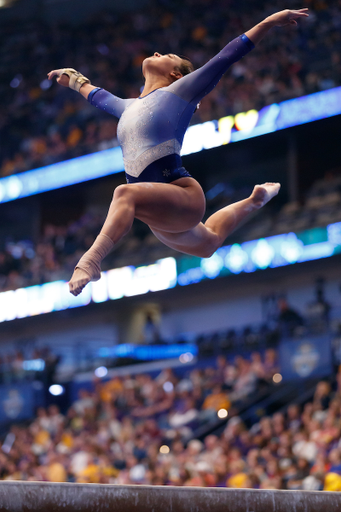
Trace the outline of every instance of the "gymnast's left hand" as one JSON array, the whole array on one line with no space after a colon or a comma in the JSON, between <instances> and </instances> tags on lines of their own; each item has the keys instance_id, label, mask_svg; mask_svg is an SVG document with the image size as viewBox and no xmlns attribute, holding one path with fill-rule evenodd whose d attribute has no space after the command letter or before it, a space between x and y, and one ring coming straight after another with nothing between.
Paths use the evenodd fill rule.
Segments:
<instances>
[{"instance_id":1,"label":"gymnast's left hand","mask_svg":"<svg viewBox=\"0 0 341 512\"><path fill-rule=\"evenodd\" d=\"M57 82L61 85L65 87L68 87L69 85L69 76L68 76L65 74L63 74L64 69L57 69L59 70L54 70L48 73L47 75L49 80L52 80L56 75L57 79Z\"/></svg>"},{"instance_id":2,"label":"gymnast's left hand","mask_svg":"<svg viewBox=\"0 0 341 512\"><path fill-rule=\"evenodd\" d=\"M267 20L272 22L273 26L280 26L280 27L288 25L297 25L297 20L301 18L307 17L309 16L308 12L308 8L305 8L297 10L290 10L288 9L275 13L267 18Z\"/></svg>"}]
</instances>

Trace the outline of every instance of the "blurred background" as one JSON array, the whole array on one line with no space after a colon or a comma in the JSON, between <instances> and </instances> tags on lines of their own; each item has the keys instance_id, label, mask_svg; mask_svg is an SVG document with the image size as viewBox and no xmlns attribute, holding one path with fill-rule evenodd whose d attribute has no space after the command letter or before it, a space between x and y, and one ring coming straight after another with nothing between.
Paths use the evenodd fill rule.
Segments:
<instances>
[{"instance_id":1,"label":"blurred background","mask_svg":"<svg viewBox=\"0 0 341 512\"><path fill-rule=\"evenodd\" d=\"M341 279L340 275L341 251L341 5L339 0L286 1L184 0L127 0L123 3L102 0L0 0L0 479L20 480L244 487L276 489L341 490ZM254 50L228 71L214 91L202 102L184 139L183 164L202 185L207 199L207 215L228 204L249 196L255 183L278 180L283 185L280 194L227 240L209 260L181 255L159 243L144 224L136 221L132 230L104 261L102 279L88 286L77 299L69 295L67 283L80 256L91 246L103 223L115 187L124 182L123 163L116 136L116 120L93 108L79 95L45 79L50 69L74 67L96 84L122 97L138 97L142 86L141 62L153 52L185 54L199 68L228 42L272 13L285 8L309 7L311 16L296 27L274 30Z\"/></svg>"}]
</instances>

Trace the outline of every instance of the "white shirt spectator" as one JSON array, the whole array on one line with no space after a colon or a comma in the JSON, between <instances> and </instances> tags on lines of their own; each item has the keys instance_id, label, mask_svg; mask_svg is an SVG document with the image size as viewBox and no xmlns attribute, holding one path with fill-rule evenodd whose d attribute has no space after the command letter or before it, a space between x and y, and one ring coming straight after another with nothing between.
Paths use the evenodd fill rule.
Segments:
<instances>
[{"instance_id":1,"label":"white shirt spectator","mask_svg":"<svg viewBox=\"0 0 341 512\"><path fill-rule=\"evenodd\" d=\"M316 444L312 441L305 440L301 440L296 442L293 446L292 450L295 456L307 460L308 462L312 462L315 460L318 450Z\"/></svg>"}]
</instances>

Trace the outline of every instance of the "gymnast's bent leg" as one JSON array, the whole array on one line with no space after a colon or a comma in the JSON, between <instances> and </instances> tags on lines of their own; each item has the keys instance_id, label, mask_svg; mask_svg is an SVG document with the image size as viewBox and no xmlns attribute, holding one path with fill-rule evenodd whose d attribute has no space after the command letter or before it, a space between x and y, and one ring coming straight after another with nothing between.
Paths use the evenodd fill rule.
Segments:
<instances>
[{"instance_id":1,"label":"gymnast's bent leg","mask_svg":"<svg viewBox=\"0 0 341 512\"><path fill-rule=\"evenodd\" d=\"M201 186L194 178L181 178L170 184L148 182L125 185L121 185L115 189L114 196L107 217L100 233L92 246L84 255L77 264L69 285L70 292L74 295L78 295L89 282L100 280L101 262L119 240L130 231L135 216L147 224L152 223L158 229L174 232L179 232L190 229L198 224L204 215L205 207L205 198Z\"/></svg>"},{"instance_id":2,"label":"gymnast's bent leg","mask_svg":"<svg viewBox=\"0 0 341 512\"><path fill-rule=\"evenodd\" d=\"M77 296L90 281L98 281L101 276L101 261L110 253L114 246L131 228L134 218L134 207L129 203L118 200L112 202L105 222L101 231L91 247L82 257L77 264L74 272L69 284L69 289L72 294ZM115 230L106 230L105 227L109 222L115 224Z\"/></svg>"},{"instance_id":3,"label":"gymnast's bent leg","mask_svg":"<svg viewBox=\"0 0 341 512\"><path fill-rule=\"evenodd\" d=\"M180 233L170 233L156 229L150 224L150 228L158 239L166 245L180 252L204 258L210 257L224 242L227 237L242 223L250 218L255 211L259 209L272 199L280 190L280 183L266 183L261 185L256 185L250 197L246 199L227 206L221 209L208 218L205 224L200 223L193 229Z\"/></svg>"}]
</instances>

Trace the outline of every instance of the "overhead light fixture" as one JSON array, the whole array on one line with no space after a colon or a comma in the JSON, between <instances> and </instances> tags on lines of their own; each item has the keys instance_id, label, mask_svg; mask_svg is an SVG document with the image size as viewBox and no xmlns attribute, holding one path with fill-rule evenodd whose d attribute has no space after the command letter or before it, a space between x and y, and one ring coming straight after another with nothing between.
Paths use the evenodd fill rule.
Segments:
<instances>
[{"instance_id":1,"label":"overhead light fixture","mask_svg":"<svg viewBox=\"0 0 341 512\"><path fill-rule=\"evenodd\" d=\"M54 384L49 387L49 392L54 396L59 396L63 394L65 390L64 387L58 384Z\"/></svg>"},{"instance_id":2,"label":"overhead light fixture","mask_svg":"<svg viewBox=\"0 0 341 512\"><path fill-rule=\"evenodd\" d=\"M95 375L99 378L101 378L105 377L108 373L108 371L106 367L102 366L100 367L99 367L94 371Z\"/></svg>"},{"instance_id":3,"label":"overhead light fixture","mask_svg":"<svg viewBox=\"0 0 341 512\"><path fill-rule=\"evenodd\" d=\"M0 8L6 7L10 7L16 0L0 0Z\"/></svg>"}]
</instances>

